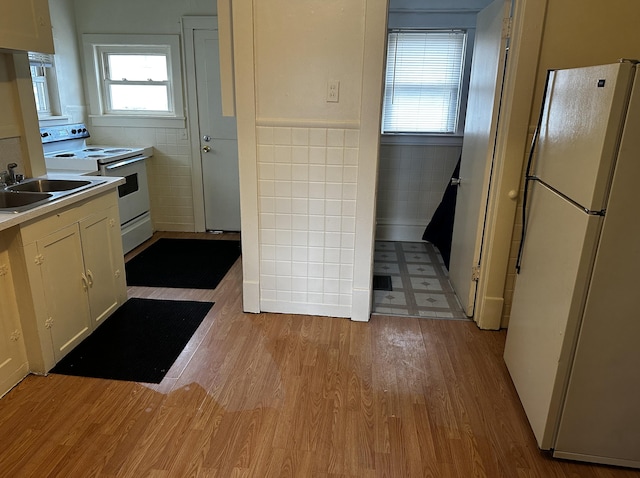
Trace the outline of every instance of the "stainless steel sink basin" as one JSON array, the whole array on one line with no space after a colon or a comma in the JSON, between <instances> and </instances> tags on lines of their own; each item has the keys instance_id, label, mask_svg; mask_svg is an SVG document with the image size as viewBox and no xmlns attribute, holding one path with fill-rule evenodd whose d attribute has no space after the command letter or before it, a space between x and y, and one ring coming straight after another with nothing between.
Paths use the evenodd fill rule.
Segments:
<instances>
[{"instance_id":1,"label":"stainless steel sink basin","mask_svg":"<svg viewBox=\"0 0 640 478\"><path fill-rule=\"evenodd\" d=\"M105 179L100 178L74 179L59 179L36 178L32 179L28 179L23 182L9 186L0 190L0 213L20 213L47 203L52 202L64 197L96 186L105 182Z\"/></svg>"},{"instance_id":2,"label":"stainless steel sink basin","mask_svg":"<svg viewBox=\"0 0 640 478\"><path fill-rule=\"evenodd\" d=\"M35 179L33 180L28 180L22 183L21 183L7 187L6 189L10 191L31 192L53 192L68 191L80 188L91 184L91 181L85 180L46 179Z\"/></svg>"},{"instance_id":3,"label":"stainless steel sink basin","mask_svg":"<svg viewBox=\"0 0 640 478\"><path fill-rule=\"evenodd\" d=\"M0 209L3 209L18 212L34 207L48 201L53 195L49 193L39 192L14 192L4 190L6 191L0 191Z\"/></svg>"}]
</instances>

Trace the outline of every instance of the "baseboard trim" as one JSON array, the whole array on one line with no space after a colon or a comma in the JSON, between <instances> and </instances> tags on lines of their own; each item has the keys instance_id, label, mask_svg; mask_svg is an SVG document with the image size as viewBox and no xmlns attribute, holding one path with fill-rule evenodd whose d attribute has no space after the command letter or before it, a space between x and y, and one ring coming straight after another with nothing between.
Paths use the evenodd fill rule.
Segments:
<instances>
[{"instance_id":1,"label":"baseboard trim","mask_svg":"<svg viewBox=\"0 0 640 478\"><path fill-rule=\"evenodd\" d=\"M376 240L388 241L411 242L420 242L426 226L420 225L410 225L388 224L376 224Z\"/></svg>"}]
</instances>

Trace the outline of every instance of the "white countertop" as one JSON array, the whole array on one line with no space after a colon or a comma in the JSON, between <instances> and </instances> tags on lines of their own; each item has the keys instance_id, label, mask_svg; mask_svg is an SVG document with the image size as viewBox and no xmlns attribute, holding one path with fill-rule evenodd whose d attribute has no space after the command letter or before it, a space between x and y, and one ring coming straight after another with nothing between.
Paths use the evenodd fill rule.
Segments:
<instances>
[{"instance_id":1,"label":"white countertop","mask_svg":"<svg viewBox=\"0 0 640 478\"><path fill-rule=\"evenodd\" d=\"M125 183L125 179L118 177L96 176L82 176L74 174L54 173L50 173L33 179L56 179L79 180L87 180L100 182L94 186L60 198L28 210L23 212L16 213L6 212L0 212L0 232L14 226L39 217L65 207L101 194L118 186Z\"/></svg>"}]
</instances>

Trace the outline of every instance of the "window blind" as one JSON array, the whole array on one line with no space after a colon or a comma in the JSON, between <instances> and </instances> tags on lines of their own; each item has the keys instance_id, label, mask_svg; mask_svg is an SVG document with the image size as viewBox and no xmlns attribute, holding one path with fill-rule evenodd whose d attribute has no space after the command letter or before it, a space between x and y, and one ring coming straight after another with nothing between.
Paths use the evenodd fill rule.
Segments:
<instances>
[{"instance_id":1,"label":"window blind","mask_svg":"<svg viewBox=\"0 0 640 478\"><path fill-rule=\"evenodd\" d=\"M388 43L382 128L382 133L454 133L457 127L466 37L466 31L391 31L388 35Z\"/></svg>"},{"instance_id":2,"label":"window blind","mask_svg":"<svg viewBox=\"0 0 640 478\"><path fill-rule=\"evenodd\" d=\"M34 52L28 52L28 57L30 65L34 66L45 67L53 67L53 55L44 53Z\"/></svg>"}]
</instances>

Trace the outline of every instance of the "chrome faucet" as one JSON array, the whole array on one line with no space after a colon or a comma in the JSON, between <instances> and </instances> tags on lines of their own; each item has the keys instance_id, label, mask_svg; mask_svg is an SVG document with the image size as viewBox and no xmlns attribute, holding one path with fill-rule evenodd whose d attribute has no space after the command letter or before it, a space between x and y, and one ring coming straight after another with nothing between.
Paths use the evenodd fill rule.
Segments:
<instances>
[{"instance_id":1,"label":"chrome faucet","mask_svg":"<svg viewBox=\"0 0 640 478\"><path fill-rule=\"evenodd\" d=\"M10 163L7 165L8 175L8 179L7 184L11 185L16 183L16 179L15 168L17 168L17 164L15 163Z\"/></svg>"}]
</instances>

